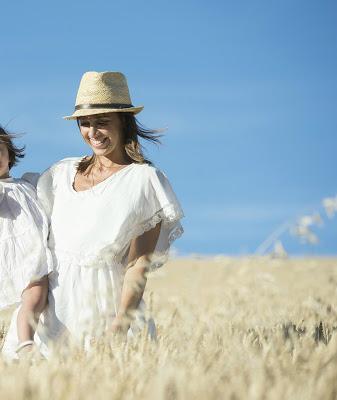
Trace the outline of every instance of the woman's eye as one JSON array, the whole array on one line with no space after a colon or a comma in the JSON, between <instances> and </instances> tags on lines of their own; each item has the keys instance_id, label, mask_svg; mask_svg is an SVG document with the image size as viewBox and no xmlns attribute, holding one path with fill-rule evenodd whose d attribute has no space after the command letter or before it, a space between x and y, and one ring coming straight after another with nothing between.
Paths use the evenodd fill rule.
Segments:
<instances>
[{"instance_id":1,"label":"woman's eye","mask_svg":"<svg viewBox=\"0 0 337 400\"><path fill-rule=\"evenodd\" d=\"M81 127L89 127L89 123L87 122L82 122L80 123Z\"/></svg>"}]
</instances>

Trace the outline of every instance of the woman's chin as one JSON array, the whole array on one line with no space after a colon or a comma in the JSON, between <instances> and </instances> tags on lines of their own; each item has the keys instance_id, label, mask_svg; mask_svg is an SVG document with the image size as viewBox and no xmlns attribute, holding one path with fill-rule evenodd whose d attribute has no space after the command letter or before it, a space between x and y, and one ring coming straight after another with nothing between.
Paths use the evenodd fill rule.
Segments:
<instances>
[{"instance_id":1,"label":"woman's chin","mask_svg":"<svg viewBox=\"0 0 337 400\"><path fill-rule=\"evenodd\" d=\"M97 148L96 148L92 146L91 147L92 150L96 156L106 156L112 153L114 151L109 147L101 149Z\"/></svg>"},{"instance_id":2,"label":"woman's chin","mask_svg":"<svg viewBox=\"0 0 337 400\"><path fill-rule=\"evenodd\" d=\"M107 151L107 149L98 149L94 147L91 146L92 151L97 155L104 155Z\"/></svg>"}]
</instances>

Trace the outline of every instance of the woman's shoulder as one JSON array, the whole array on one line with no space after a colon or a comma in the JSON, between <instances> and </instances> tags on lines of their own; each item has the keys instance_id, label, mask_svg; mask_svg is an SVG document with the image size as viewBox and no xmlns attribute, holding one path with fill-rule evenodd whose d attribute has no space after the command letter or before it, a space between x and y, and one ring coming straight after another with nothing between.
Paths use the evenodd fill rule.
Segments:
<instances>
[{"instance_id":1,"label":"woman's shoulder","mask_svg":"<svg viewBox=\"0 0 337 400\"><path fill-rule=\"evenodd\" d=\"M134 180L135 187L139 187L141 192L147 196L161 193L166 191L171 192L172 188L171 184L166 174L162 169L157 166L153 164L138 164L135 169Z\"/></svg>"},{"instance_id":2,"label":"woman's shoulder","mask_svg":"<svg viewBox=\"0 0 337 400\"><path fill-rule=\"evenodd\" d=\"M61 159L61 160L56 162L49 167L46 171L51 170L51 171L55 171L64 169L68 168L83 159L83 157L66 157L68 158Z\"/></svg>"},{"instance_id":3,"label":"woman's shoulder","mask_svg":"<svg viewBox=\"0 0 337 400\"><path fill-rule=\"evenodd\" d=\"M143 163L141 164L135 164L136 166L135 170L136 170L138 176L143 178L144 179L152 179L164 177L166 178L166 176L165 172L155 165L153 164Z\"/></svg>"},{"instance_id":4,"label":"woman's shoulder","mask_svg":"<svg viewBox=\"0 0 337 400\"><path fill-rule=\"evenodd\" d=\"M53 164L43 172L40 176L38 180L37 185L38 192L47 191L58 186L58 182L64 182L64 176L69 173L70 169L74 168L74 164L75 164L81 160L81 157L69 157L61 160Z\"/></svg>"},{"instance_id":5,"label":"woman's shoulder","mask_svg":"<svg viewBox=\"0 0 337 400\"><path fill-rule=\"evenodd\" d=\"M68 157L56 162L49 167L41 174L40 179L43 179L47 177L52 178L53 178L57 175L65 171L69 170L69 168L73 168L74 164L75 164L80 161L83 157Z\"/></svg>"}]
</instances>

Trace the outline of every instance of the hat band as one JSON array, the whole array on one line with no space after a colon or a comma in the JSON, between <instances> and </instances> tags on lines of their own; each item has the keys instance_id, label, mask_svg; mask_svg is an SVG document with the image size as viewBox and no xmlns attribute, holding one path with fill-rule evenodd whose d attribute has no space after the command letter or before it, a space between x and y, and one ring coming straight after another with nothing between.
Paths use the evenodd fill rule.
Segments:
<instances>
[{"instance_id":1,"label":"hat band","mask_svg":"<svg viewBox=\"0 0 337 400\"><path fill-rule=\"evenodd\" d=\"M76 105L75 107L75 111L81 110L84 109L119 109L130 108L134 106L132 104L114 103L109 103L107 104L84 104Z\"/></svg>"}]
</instances>

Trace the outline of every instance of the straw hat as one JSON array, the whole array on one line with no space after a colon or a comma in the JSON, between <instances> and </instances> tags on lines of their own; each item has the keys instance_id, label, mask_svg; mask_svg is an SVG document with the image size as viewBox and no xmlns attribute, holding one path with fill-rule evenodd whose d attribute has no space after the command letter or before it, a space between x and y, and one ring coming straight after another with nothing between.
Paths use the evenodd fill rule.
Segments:
<instances>
[{"instance_id":1,"label":"straw hat","mask_svg":"<svg viewBox=\"0 0 337 400\"><path fill-rule=\"evenodd\" d=\"M70 116L63 117L64 119L71 120L83 116L87 116L97 114L115 112L130 112L136 114L140 112L144 107L142 106L133 106L131 102L127 81L124 75L119 72L87 72L82 76L77 95L74 113Z\"/></svg>"}]
</instances>

